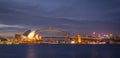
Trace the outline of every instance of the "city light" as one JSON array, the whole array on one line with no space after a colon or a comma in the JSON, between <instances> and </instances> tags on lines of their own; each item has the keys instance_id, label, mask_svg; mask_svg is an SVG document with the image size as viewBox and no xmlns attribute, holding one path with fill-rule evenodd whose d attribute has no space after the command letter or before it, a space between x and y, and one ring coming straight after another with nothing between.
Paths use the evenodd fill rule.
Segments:
<instances>
[{"instance_id":1,"label":"city light","mask_svg":"<svg viewBox=\"0 0 120 58\"><path fill-rule=\"evenodd\" d=\"M119 40L120 36L112 34L108 34L102 33L103 34L94 32L93 31L92 35L88 35L86 34L83 36L79 34L75 34L71 35L70 33L66 33L66 31L60 30L58 30L54 28L55 29L44 29L43 32L42 30L39 30L42 31L42 33L41 32L39 33L38 33L39 31L35 30L28 30L22 34L22 33L19 32L15 33L14 39L12 40L6 39L0 40L0 44L107 44L107 43L111 44L116 43L120 43L120 42L117 42ZM48 35L49 34L49 32L52 33L53 33L57 34L52 36L52 34ZM62 36L56 35L59 33L62 35L64 36ZM48 32L48 33L48 34L46 34L45 36L44 32L46 33L47 32ZM43 33L44 35L39 35L42 34ZM46 31L44 31L44 30L48 30ZM115 41L116 39L117 41Z\"/></svg>"},{"instance_id":2,"label":"city light","mask_svg":"<svg viewBox=\"0 0 120 58\"><path fill-rule=\"evenodd\" d=\"M71 44L75 44L75 41L71 41Z\"/></svg>"}]
</instances>

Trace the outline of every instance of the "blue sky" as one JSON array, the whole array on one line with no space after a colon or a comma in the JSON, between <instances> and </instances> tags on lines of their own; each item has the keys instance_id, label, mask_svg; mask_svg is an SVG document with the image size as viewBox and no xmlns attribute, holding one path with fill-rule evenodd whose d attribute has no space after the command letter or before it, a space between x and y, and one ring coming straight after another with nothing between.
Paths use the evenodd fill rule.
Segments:
<instances>
[{"instance_id":1,"label":"blue sky","mask_svg":"<svg viewBox=\"0 0 120 58\"><path fill-rule=\"evenodd\" d=\"M39 29L48 27L52 27L65 30L65 31L74 32L82 33L87 32L112 32L119 33L120 31L120 1L118 0L0 0L0 31L3 32L10 32L23 31L30 28L33 29Z\"/></svg>"}]
</instances>

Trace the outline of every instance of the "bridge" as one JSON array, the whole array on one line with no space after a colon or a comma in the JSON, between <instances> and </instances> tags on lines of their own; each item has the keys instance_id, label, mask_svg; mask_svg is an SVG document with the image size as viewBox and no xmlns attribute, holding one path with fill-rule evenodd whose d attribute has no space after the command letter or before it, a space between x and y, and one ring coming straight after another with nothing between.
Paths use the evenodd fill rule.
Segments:
<instances>
[{"instance_id":1,"label":"bridge","mask_svg":"<svg viewBox=\"0 0 120 58\"><path fill-rule=\"evenodd\" d=\"M50 28L46 28L39 30L38 29L38 33L43 37L41 38L64 38L68 39L72 36L71 35L70 33L59 29L53 28L48 27Z\"/></svg>"},{"instance_id":2,"label":"bridge","mask_svg":"<svg viewBox=\"0 0 120 58\"><path fill-rule=\"evenodd\" d=\"M44 38L68 38L68 36L43 36L45 37L41 37Z\"/></svg>"}]
</instances>

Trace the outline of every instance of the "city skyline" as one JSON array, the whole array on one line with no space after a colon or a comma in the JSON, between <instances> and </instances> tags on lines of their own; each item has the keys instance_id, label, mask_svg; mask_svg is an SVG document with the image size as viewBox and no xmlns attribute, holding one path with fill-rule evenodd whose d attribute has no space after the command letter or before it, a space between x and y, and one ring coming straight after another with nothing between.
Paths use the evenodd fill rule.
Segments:
<instances>
[{"instance_id":1,"label":"city skyline","mask_svg":"<svg viewBox=\"0 0 120 58\"><path fill-rule=\"evenodd\" d=\"M119 24L120 14L120 1L118 0L112 0L106 1L108 0L102 0L98 1L94 0L89 1L89 0L84 1L82 0L68 0L70 1L64 0L19 0L21 1L15 0L0 0L0 32L15 32L24 31L30 28L31 29L40 29L48 27L59 28L69 32L76 32L81 33L88 32L98 32L115 33L119 33L120 27L119 28L120 22Z\"/></svg>"}]
</instances>

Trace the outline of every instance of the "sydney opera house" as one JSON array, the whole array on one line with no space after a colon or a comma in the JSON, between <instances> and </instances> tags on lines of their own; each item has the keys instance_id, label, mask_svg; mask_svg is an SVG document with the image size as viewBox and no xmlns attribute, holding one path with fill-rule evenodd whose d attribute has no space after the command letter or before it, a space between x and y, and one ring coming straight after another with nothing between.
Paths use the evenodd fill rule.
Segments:
<instances>
[{"instance_id":1,"label":"sydney opera house","mask_svg":"<svg viewBox=\"0 0 120 58\"><path fill-rule=\"evenodd\" d=\"M42 40L42 37L38 34L36 30L28 30L22 34L19 32L18 31L15 35L15 39L21 41L38 41Z\"/></svg>"}]
</instances>

